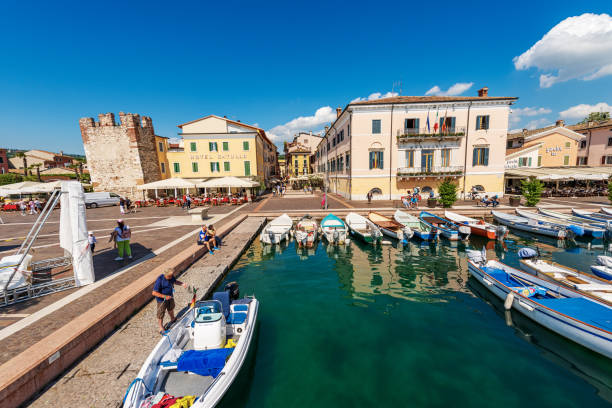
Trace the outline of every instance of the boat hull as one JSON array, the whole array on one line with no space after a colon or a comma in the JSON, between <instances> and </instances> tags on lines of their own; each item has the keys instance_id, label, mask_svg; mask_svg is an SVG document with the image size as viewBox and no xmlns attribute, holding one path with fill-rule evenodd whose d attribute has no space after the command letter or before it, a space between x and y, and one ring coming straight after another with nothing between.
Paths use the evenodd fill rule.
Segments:
<instances>
[{"instance_id":1,"label":"boat hull","mask_svg":"<svg viewBox=\"0 0 612 408\"><path fill-rule=\"evenodd\" d=\"M414 234L413 236L418 239L431 242L436 240L438 238L438 234L434 232L431 231L427 232L419 230L413 230Z\"/></svg>"},{"instance_id":2,"label":"boat hull","mask_svg":"<svg viewBox=\"0 0 612 408\"><path fill-rule=\"evenodd\" d=\"M608 280L612 280L612 272L608 272L607 268L604 266L596 265L592 265L591 267L591 271L596 275L601 278Z\"/></svg>"},{"instance_id":3,"label":"boat hull","mask_svg":"<svg viewBox=\"0 0 612 408\"><path fill-rule=\"evenodd\" d=\"M524 223L510 221L493 214L495 221L510 228L516 229L522 231L533 233L556 238L559 239L565 239L565 231L561 229L546 228L546 227L535 225L531 225Z\"/></svg>"}]
</instances>

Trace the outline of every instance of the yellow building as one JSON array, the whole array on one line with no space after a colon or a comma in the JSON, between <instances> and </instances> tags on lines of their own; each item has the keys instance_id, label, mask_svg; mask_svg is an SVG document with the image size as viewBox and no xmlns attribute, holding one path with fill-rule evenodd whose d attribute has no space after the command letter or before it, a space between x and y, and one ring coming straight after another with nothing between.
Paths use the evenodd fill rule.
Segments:
<instances>
[{"instance_id":1,"label":"yellow building","mask_svg":"<svg viewBox=\"0 0 612 408\"><path fill-rule=\"evenodd\" d=\"M286 175L286 161L284 157L280 158L278 158L279 174L281 179L285 177Z\"/></svg>"},{"instance_id":2,"label":"yellow building","mask_svg":"<svg viewBox=\"0 0 612 408\"><path fill-rule=\"evenodd\" d=\"M170 148L167 153L171 177L204 179L229 176L256 179L268 185L270 179L277 176L276 147L267 137L264 130L253 126L213 115L209 115L200 119L185 123L177 126L183 131L179 135L182 139L178 147Z\"/></svg>"},{"instance_id":3,"label":"yellow building","mask_svg":"<svg viewBox=\"0 0 612 408\"><path fill-rule=\"evenodd\" d=\"M170 173L171 174L167 155L168 149L167 137L155 135L155 139L156 149L161 176L161 179L166 179L171 177Z\"/></svg>"},{"instance_id":4,"label":"yellow building","mask_svg":"<svg viewBox=\"0 0 612 408\"><path fill-rule=\"evenodd\" d=\"M312 173L310 165L310 158L312 155L309 149L301 148L298 146L295 150L287 152L286 156L287 174L290 177L296 177L300 175L304 175Z\"/></svg>"}]
</instances>

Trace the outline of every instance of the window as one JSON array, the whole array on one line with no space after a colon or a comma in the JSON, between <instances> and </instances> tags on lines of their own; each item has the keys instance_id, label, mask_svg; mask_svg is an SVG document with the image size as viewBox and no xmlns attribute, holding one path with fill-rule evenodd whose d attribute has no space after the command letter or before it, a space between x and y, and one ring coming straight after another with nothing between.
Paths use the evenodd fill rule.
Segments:
<instances>
[{"instance_id":1,"label":"window","mask_svg":"<svg viewBox=\"0 0 612 408\"><path fill-rule=\"evenodd\" d=\"M339 138L338 143L342 142L344 139L344 130L341 130L339 134Z\"/></svg>"},{"instance_id":2,"label":"window","mask_svg":"<svg viewBox=\"0 0 612 408\"><path fill-rule=\"evenodd\" d=\"M350 168L350 153L349 155L347 152L345 161L346 163L346 169L349 170Z\"/></svg>"},{"instance_id":3,"label":"window","mask_svg":"<svg viewBox=\"0 0 612 408\"><path fill-rule=\"evenodd\" d=\"M380 134L381 132L381 120L379 119L375 119L373 120L372 121L372 134Z\"/></svg>"},{"instance_id":4,"label":"window","mask_svg":"<svg viewBox=\"0 0 612 408\"><path fill-rule=\"evenodd\" d=\"M608 146L612 146L612 137L609 137L608 140L607 146L610 147Z\"/></svg>"},{"instance_id":5,"label":"window","mask_svg":"<svg viewBox=\"0 0 612 408\"><path fill-rule=\"evenodd\" d=\"M564 157L564 161L563 165L565 166L569 165L569 161L570 157L569 155L565 155Z\"/></svg>"},{"instance_id":6,"label":"window","mask_svg":"<svg viewBox=\"0 0 612 408\"><path fill-rule=\"evenodd\" d=\"M383 151L370 151L369 154L369 168L372 169L383 169L384 165L383 160Z\"/></svg>"},{"instance_id":7,"label":"window","mask_svg":"<svg viewBox=\"0 0 612 408\"><path fill-rule=\"evenodd\" d=\"M248 141L244 141L243 144L243 149L244 151L248 151L249 149L249 143Z\"/></svg>"},{"instance_id":8,"label":"window","mask_svg":"<svg viewBox=\"0 0 612 408\"><path fill-rule=\"evenodd\" d=\"M541 167L542 160L542 156L540 155L538 155L537 166L540 167Z\"/></svg>"},{"instance_id":9,"label":"window","mask_svg":"<svg viewBox=\"0 0 612 408\"><path fill-rule=\"evenodd\" d=\"M219 163L217 162L211 162L210 165L211 172L219 172Z\"/></svg>"},{"instance_id":10,"label":"window","mask_svg":"<svg viewBox=\"0 0 612 408\"><path fill-rule=\"evenodd\" d=\"M176 173L180 173L180 164L175 162L174 164L173 162L174 172Z\"/></svg>"},{"instance_id":11,"label":"window","mask_svg":"<svg viewBox=\"0 0 612 408\"><path fill-rule=\"evenodd\" d=\"M335 147L336 145L336 136L334 136L332 140L332 147Z\"/></svg>"},{"instance_id":12,"label":"window","mask_svg":"<svg viewBox=\"0 0 612 408\"><path fill-rule=\"evenodd\" d=\"M223 151L229 151L229 142L224 141L223 143L222 141L222 147Z\"/></svg>"},{"instance_id":13,"label":"window","mask_svg":"<svg viewBox=\"0 0 612 408\"><path fill-rule=\"evenodd\" d=\"M513 142L512 140L508 140L507 143L507 148L509 149L513 147Z\"/></svg>"},{"instance_id":14,"label":"window","mask_svg":"<svg viewBox=\"0 0 612 408\"><path fill-rule=\"evenodd\" d=\"M565 144L565 148L571 148L571 142L566 142Z\"/></svg>"},{"instance_id":15,"label":"window","mask_svg":"<svg viewBox=\"0 0 612 408\"><path fill-rule=\"evenodd\" d=\"M328 140L327 145L327 151L331 150L330 149L330 143Z\"/></svg>"},{"instance_id":16,"label":"window","mask_svg":"<svg viewBox=\"0 0 612 408\"><path fill-rule=\"evenodd\" d=\"M225 172L229 172L230 170L230 162L226 161L224 163L224 170Z\"/></svg>"},{"instance_id":17,"label":"window","mask_svg":"<svg viewBox=\"0 0 612 408\"><path fill-rule=\"evenodd\" d=\"M443 133L454 133L455 131L455 117L443 117L441 118L440 119L440 132Z\"/></svg>"},{"instance_id":18,"label":"window","mask_svg":"<svg viewBox=\"0 0 612 408\"><path fill-rule=\"evenodd\" d=\"M612 164L612 156L602 156L602 164Z\"/></svg>"},{"instance_id":19,"label":"window","mask_svg":"<svg viewBox=\"0 0 612 408\"><path fill-rule=\"evenodd\" d=\"M487 147L477 147L473 149L473 166L488 166L489 152L489 148Z\"/></svg>"},{"instance_id":20,"label":"window","mask_svg":"<svg viewBox=\"0 0 612 408\"><path fill-rule=\"evenodd\" d=\"M163 142L158 142L159 150L161 152L165 151L164 150L164 147Z\"/></svg>"},{"instance_id":21,"label":"window","mask_svg":"<svg viewBox=\"0 0 612 408\"><path fill-rule=\"evenodd\" d=\"M196 142L191 142L190 145L190 151L192 152L196 152Z\"/></svg>"},{"instance_id":22,"label":"window","mask_svg":"<svg viewBox=\"0 0 612 408\"><path fill-rule=\"evenodd\" d=\"M421 153L421 170L424 171L431 171L433 167L434 159L434 150L428 149L426 150L422 150Z\"/></svg>"},{"instance_id":23,"label":"window","mask_svg":"<svg viewBox=\"0 0 612 408\"><path fill-rule=\"evenodd\" d=\"M308 160L306 159L304 160L303 161L303 165L304 169L307 169L308 167Z\"/></svg>"},{"instance_id":24,"label":"window","mask_svg":"<svg viewBox=\"0 0 612 408\"><path fill-rule=\"evenodd\" d=\"M410 168L414 167L414 150L407 150L405 153L406 162L405 167L409 167Z\"/></svg>"},{"instance_id":25,"label":"window","mask_svg":"<svg viewBox=\"0 0 612 408\"><path fill-rule=\"evenodd\" d=\"M419 119L417 118L407 118L409 119L405 119L404 127L406 135L407 134L418 134L419 132Z\"/></svg>"},{"instance_id":26,"label":"window","mask_svg":"<svg viewBox=\"0 0 612 408\"><path fill-rule=\"evenodd\" d=\"M587 144L586 140L582 140L580 143L580 149L582 149L586 148L586 144Z\"/></svg>"},{"instance_id":27,"label":"window","mask_svg":"<svg viewBox=\"0 0 612 408\"><path fill-rule=\"evenodd\" d=\"M251 175L250 162L251 161L246 161L245 160L244 165L245 176L249 176Z\"/></svg>"},{"instance_id":28,"label":"window","mask_svg":"<svg viewBox=\"0 0 612 408\"><path fill-rule=\"evenodd\" d=\"M213 152L213 151L217 152L218 150L217 142L209 142L209 151Z\"/></svg>"},{"instance_id":29,"label":"window","mask_svg":"<svg viewBox=\"0 0 612 408\"><path fill-rule=\"evenodd\" d=\"M337 170L342 171L344 170L344 158L343 156L339 156L338 161L338 165L339 169Z\"/></svg>"},{"instance_id":30,"label":"window","mask_svg":"<svg viewBox=\"0 0 612 408\"><path fill-rule=\"evenodd\" d=\"M442 149L441 152L441 166L444 167L449 167L450 165L450 158L451 150L449 149Z\"/></svg>"},{"instance_id":31,"label":"window","mask_svg":"<svg viewBox=\"0 0 612 408\"><path fill-rule=\"evenodd\" d=\"M192 171L194 172L198 172L198 163L196 162L192 162Z\"/></svg>"},{"instance_id":32,"label":"window","mask_svg":"<svg viewBox=\"0 0 612 408\"><path fill-rule=\"evenodd\" d=\"M160 163L161 173L165 173L165 163ZM0 159L1 161L1 157Z\"/></svg>"},{"instance_id":33,"label":"window","mask_svg":"<svg viewBox=\"0 0 612 408\"><path fill-rule=\"evenodd\" d=\"M490 116L488 115L478 115L476 119L476 130L485 130L489 129L489 120Z\"/></svg>"},{"instance_id":34,"label":"window","mask_svg":"<svg viewBox=\"0 0 612 408\"><path fill-rule=\"evenodd\" d=\"M587 165L588 162L587 157L578 157L577 160L577 164L580 165Z\"/></svg>"}]
</instances>

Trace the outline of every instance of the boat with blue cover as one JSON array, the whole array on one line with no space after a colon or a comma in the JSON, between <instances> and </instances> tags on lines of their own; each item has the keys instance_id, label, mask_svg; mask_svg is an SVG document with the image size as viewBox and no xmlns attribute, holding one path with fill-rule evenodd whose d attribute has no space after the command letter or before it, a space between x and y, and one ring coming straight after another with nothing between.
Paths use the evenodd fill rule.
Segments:
<instances>
[{"instance_id":1,"label":"boat with blue cover","mask_svg":"<svg viewBox=\"0 0 612 408\"><path fill-rule=\"evenodd\" d=\"M598 265L592 265L591 270L594 274L608 281L612 282L612 257L603 255L600 255L596 257Z\"/></svg>"},{"instance_id":2,"label":"boat with blue cover","mask_svg":"<svg viewBox=\"0 0 612 408\"><path fill-rule=\"evenodd\" d=\"M586 235L595 238L599 238L612 237L611 233L612 231L612 225L607 224L607 221L587 220L583 218L568 214L566 214L551 210L538 207L538 212L543 215L549 217L556 219L559 219L571 224L581 226L584 230Z\"/></svg>"},{"instance_id":3,"label":"boat with blue cover","mask_svg":"<svg viewBox=\"0 0 612 408\"><path fill-rule=\"evenodd\" d=\"M595 238L603 238L605 233L603 229L594 227L584 222L578 223L572 222L558 218L548 216L538 213L524 210L516 209L516 213L520 216L526 218L538 221L538 222L565 228L573 232L574 235L578 237L587 236L591 236Z\"/></svg>"},{"instance_id":4,"label":"boat with blue cover","mask_svg":"<svg viewBox=\"0 0 612 408\"><path fill-rule=\"evenodd\" d=\"M442 236L452 241L465 240L469 238L472 229L467 225L459 225L449 220L428 212L422 211L419 215L419 219L422 221L432 229L439 229Z\"/></svg>"},{"instance_id":5,"label":"boat with blue cover","mask_svg":"<svg viewBox=\"0 0 612 408\"><path fill-rule=\"evenodd\" d=\"M423 241L436 241L441 230L431 228L431 226L425 223L418 218L410 214L398 209L394 214L394 220L407 227L411 229L413 233L413 237Z\"/></svg>"},{"instance_id":6,"label":"boat with blue cover","mask_svg":"<svg viewBox=\"0 0 612 408\"><path fill-rule=\"evenodd\" d=\"M601 222L607 223L608 221L612 221L612 216L604 213L598 212L593 212L584 210L576 209L572 209L572 214L576 217L582 218L590 221Z\"/></svg>"},{"instance_id":7,"label":"boat with blue cover","mask_svg":"<svg viewBox=\"0 0 612 408\"><path fill-rule=\"evenodd\" d=\"M343 245L347 238L348 229L345 223L342 219L331 213L324 217L320 224L322 234L328 243L336 245Z\"/></svg>"},{"instance_id":8,"label":"boat with blue cover","mask_svg":"<svg viewBox=\"0 0 612 408\"><path fill-rule=\"evenodd\" d=\"M144 363L137 376L129 386L123 401L123 407L130 408L149 407L167 396L196 398L192 408L214 407L221 399L236 377L246 358L253 336L258 312L259 302L253 297L239 298L238 284L234 282L228 284L223 292L215 292L211 300L199 301L163 336Z\"/></svg>"},{"instance_id":9,"label":"boat with blue cover","mask_svg":"<svg viewBox=\"0 0 612 408\"><path fill-rule=\"evenodd\" d=\"M500 299L504 300L505 309L513 309L554 332L608 358L612 358L612 309L601 302L587 297L576 291L537 277L494 260L487 261L484 251L468 251L468 267L470 274Z\"/></svg>"},{"instance_id":10,"label":"boat with blue cover","mask_svg":"<svg viewBox=\"0 0 612 408\"><path fill-rule=\"evenodd\" d=\"M517 230L533 233L556 238L559 239L564 239L568 237L568 231L566 227L555 224L545 223L540 221L498 211L492 210L492 214L495 221L498 223Z\"/></svg>"}]
</instances>

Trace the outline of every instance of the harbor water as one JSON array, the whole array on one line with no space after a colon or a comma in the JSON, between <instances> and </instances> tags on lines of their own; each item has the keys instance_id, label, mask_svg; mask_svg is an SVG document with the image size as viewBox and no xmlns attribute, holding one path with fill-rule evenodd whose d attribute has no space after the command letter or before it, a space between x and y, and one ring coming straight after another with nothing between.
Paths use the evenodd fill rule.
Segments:
<instances>
[{"instance_id":1,"label":"harbor water","mask_svg":"<svg viewBox=\"0 0 612 408\"><path fill-rule=\"evenodd\" d=\"M472 237L468 243L451 243L443 240L436 245L413 243L376 247L354 241L347 247L332 247L322 243L310 250L297 249L294 242L278 246L266 246L255 241L228 275L225 282L238 281L242 294L255 294L261 302L257 330L249 356L236 380L220 407L401 407L585 407L610 406L612 402L612 364L609 360L564 339L514 312L505 311L502 303L468 274L465 250L486 247L489 259L496 257L518 268L517 250L526 245L538 245L543 257L585 271L605 249L602 242L563 243L543 238L537 242L528 236L512 235L502 244Z\"/></svg>"}]
</instances>

